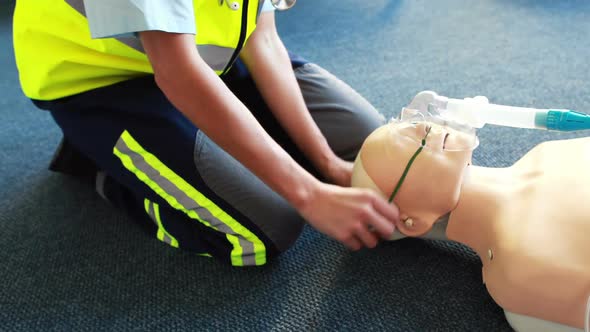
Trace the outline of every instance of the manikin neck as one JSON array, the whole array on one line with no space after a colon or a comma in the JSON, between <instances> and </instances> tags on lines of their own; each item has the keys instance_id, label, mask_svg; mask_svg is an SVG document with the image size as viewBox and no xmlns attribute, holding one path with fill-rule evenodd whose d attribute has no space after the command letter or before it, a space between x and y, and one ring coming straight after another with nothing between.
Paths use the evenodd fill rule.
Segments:
<instances>
[{"instance_id":1,"label":"manikin neck","mask_svg":"<svg viewBox=\"0 0 590 332\"><path fill-rule=\"evenodd\" d=\"M522 176L512 168L490 168L474 166L470 166L462 187L459 202L455 209L450 212L446 233L448 239L467 245L478 253L482 257L487 254L487 240L493 229L493 220L497 219L500 214L509 213L510 209L518 203L518 186L526 176Z\"/></svg>"}]
</instances>

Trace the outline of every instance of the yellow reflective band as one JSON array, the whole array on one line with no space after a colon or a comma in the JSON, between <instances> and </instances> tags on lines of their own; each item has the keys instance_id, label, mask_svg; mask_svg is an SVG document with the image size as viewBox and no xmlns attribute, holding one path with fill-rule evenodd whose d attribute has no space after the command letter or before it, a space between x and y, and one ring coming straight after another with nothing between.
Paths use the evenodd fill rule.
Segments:
<instances>
[{"instance_id":1,"label":"yellow reflective band","mask_svg":"<svg viewBox=\"0 0 590 332\"><path fill-rule=\"evenodd\" d=\"M148 215L156 225L158 229L156 236L159 240L168 244L173 247L178 248L178 242L171 234L167 232L161 221L159 211L159 205L148 200L149 199L144 199L144 207Z\"/></svg>"},{"instance_id":2,"label":"yellow reflective band","mask_svg":"<svg viewBox=\"0 0 590 332\"><path fill-rule=\"evenodd\" d=\"M223 223L229 230L226 234L227 239L234 246L230 255L232 265L237 266L243 266L245 256L254 257L253 262L248 264L262 265L266 263L266 249L262 241L254 234L238 222L192 186L166 166L155 156L147 151L126 131L119 137L125 144L129 150L141 156L147 164L161 176L174 185L177 189L181 191L192 200L200 207L206 210L215 218ZM154 181L142 170L135 165L132 158L115 146L113 149L114 154L119 158L124 166L130 171L135 174L138 179L147 185L174 208L184 213L191 218L197 220L208 227L219 230L219 228L212 225L206 220L200 217L195 210L188 208L179 202L176 197L170 194L155 181ZM246 241L252 245L252 252L244 252L243 247L240 241Z\"/></svg>"},{"instance_id":3,"label":"yellow reflective band","mask_svg":"<svg viewBox=\"0 0 590 332\"><path fill-rule=\"evenodd\" d=\"M178 241L169 233L167 231L163 225L161 221L159 210L159 205L156 203L151 202L154 209L154 214L156 218L157 223L159 227L158 234L158 238L162 241L164 241L164 237L167 236L171 241L170 245L173 247L178 248L179 246Z\"/></svg>"},{"instance_id":4,"label":"yellow reflective band","mask_svg":"<svg viewBox=\"0 0 590 332\"><path fill-rule=\"evenodd\" d=\"M155 218L154 222L159 226L161 226L163 231L162 235L160 238L160 228L158 231L158 239L169 244L175 248L179 248L179 243L171 234L166 231L161 222L159 214L159 205L148 200L149 199L144 199L144 207L146 212L151 218ZM205 257L212 257L209 253L196 253L197 255ZM170 243L166 242L165 238L163 234L166 234L171 241ZM150 204L155 205L153 215L150 209ZM158 217L154 217L155 214Z\"/></svg>"}]
</instances>

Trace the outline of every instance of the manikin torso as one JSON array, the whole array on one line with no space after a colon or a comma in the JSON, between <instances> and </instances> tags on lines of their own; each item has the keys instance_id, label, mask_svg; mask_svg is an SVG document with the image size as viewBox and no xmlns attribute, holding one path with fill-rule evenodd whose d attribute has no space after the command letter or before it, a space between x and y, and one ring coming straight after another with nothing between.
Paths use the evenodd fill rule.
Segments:
<instances>
[{"instance_id":1,"label":"manikin torso","mask_svg":"<svg viewBox=\"0 0 590 332\"><path fill-rule=\"evenodd\" d=\"M456 209L451 212L447 229L448 238L465 244L474 249L482 259L484 281L493 299L506 310L582 328L587 300L590 295L590 204L586 204L590 198L590 154L590 138L550 142L537 146L514 165L505 169L481 168L473 167L462 188L461 197Z\"/></svg>"},{"instance_id":2,"label":"manikin torso","mask_svg":"<svg viewBox=\"0 0 590 332\"><path fill-rule=\"evenodd\" d=\"M416 158L395 200L402 214L411 221L398 224L399 231L409 236L421 236L430 231L435 221L450 212L446 229L447 238L467 245L476 251L483 263L483 279L492 298L508 312L581 329L584 327L586 306L590 296L590 206L587 202L590 197L590 138L549 142L537 146L510 168L488 168L469 166L472 151L447 151L434 145ZM367 139L355 163L352 185L375 188L388 197L408 160L409 153L416 150L416 144L404 149L405 138L414 134L406 128L400 131L396 124L389 124L377 130ZM430 187L419 193L416 187ZM443 133L457 134L442 128ZM437 175L448 179L434 180Z\"/></svg>"}]
</instances>

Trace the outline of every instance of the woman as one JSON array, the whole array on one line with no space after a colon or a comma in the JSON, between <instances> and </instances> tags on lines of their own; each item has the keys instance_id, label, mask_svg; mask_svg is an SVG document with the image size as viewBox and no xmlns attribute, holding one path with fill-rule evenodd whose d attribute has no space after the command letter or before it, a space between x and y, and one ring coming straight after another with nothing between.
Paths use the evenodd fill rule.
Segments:
<instances>
[{"instance_id":1,"label":"woman","mask_svg":"<svg viewBox=\"0 0 590 332\"><path fill-rule=\"evenodd\" d=\"M398 210L372 191L349 188L353 158L365 137L383 121L372 106L349 87L318 66L289 56L276 31L273 6L266 0L186 0L164 1L110 0L93 1L71 0L18 0L14 18L14 46L22 90L39 108L49 110L64 134L64 144L54 163L56 169L66 172L83 172L75 165L88 165L87 173L97 172L96 182L98 192L142 222L161 240L171 245L218 258L235 266L261 265L293 245L306 221L317 229L354 250L375 245L393 232ZM370 233L368 225L379 231Z\"/></svg>"}]
</instances>

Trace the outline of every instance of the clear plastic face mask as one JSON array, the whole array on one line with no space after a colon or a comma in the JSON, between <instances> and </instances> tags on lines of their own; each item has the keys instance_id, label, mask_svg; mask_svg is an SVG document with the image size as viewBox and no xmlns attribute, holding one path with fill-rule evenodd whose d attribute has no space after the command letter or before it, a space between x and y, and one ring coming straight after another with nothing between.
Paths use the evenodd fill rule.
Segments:
<instances>
[{"instance_id":1,"label":"clear plastic face mask","mask_svg":"<svg viewBox=\"0 0 590 332\"><path fill-rule=\"evenodd\" d=\"M445 144L443 150L446 151L473 151L479 144L479 140L477 137L475 128L447 119L440 114L434 105L430 105L428 111L423 111L407 108L403 108L398 119L392 119L391 122L398 123L397 128L397 132L402 134L419 145L421 145L427 130L423 131L422 135L417 134L415 130L403 130L420 127L430 128L430 131L445 130L447 133L445 140L451 144ZM425 149L429 148L428 140L426 140Z\"/></svg>"}]
</instances>

